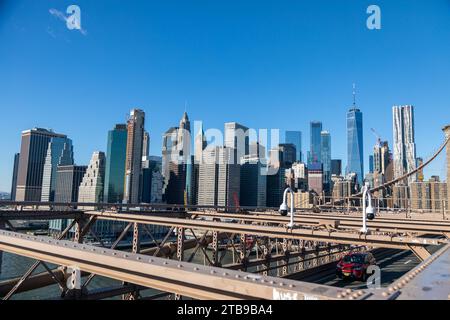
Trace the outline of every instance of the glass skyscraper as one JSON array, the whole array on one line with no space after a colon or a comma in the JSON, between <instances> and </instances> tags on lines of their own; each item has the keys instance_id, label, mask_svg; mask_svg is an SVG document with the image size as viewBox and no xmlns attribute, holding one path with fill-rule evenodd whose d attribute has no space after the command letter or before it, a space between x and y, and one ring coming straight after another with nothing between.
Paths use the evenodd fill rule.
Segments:
<instances>
[{"instance_id":1,"label":"glass skyscraper","mask_svg":"<svg viewBox=\"0 0 450 320\"><path fill-rule=\"evenodd\" d=\"M312 121L310 124L310 149L308 163L309 165L314 164L318 164L322 163L321 156L321 138L322 126L322 122L316 121Z\"/></svg>"},{"instance_id":2,"label":"glass skyscraper","mask_svg":"<svg viewBox=\"0 0 450 320\"><path fill-rule=\"evenodd\" d=\"M324 182L326 186L327 191L331 184L331 136L329 132L327 131L322 131L321 134L321 157L323 165L323 175Z\"/></svg>"},{"instance_id":3,"label":"glass skyscraper","mask_svg":"<svg viewBox=\"0 0 450 320\"><path fill-rule=\"evenodd\" d=\"M301 131L286 131L285 134L285 143L294 145L296 149L296 161L301 162L302 162L302 135Z\"/></svg>"},{"instance_id":4,"label":"glass skyscraper","mask_svg":"<svg viewBox=\"0 0 450 320\"><path fill-rule=\"evenodd\" d=\"M124 195L125 164L126 159L127 137L127 124L117 124L114 129L108 132L107 151L105 179L104 199L109 203L121 203Z\"/></svg>"},{"instance_id":5,"label":"glass skyscraper","mask_svg":"<svg viewBox=\"0 0 450 320\"><path fill-rule=\"evenodd\" d=\"M356 173L358 182L361 186L364 178L364 167L363 144L363 114L354 104L353 107L348 111L347 116L347 158L348 160L346 173Z\"/></svg>"}]
</instances>

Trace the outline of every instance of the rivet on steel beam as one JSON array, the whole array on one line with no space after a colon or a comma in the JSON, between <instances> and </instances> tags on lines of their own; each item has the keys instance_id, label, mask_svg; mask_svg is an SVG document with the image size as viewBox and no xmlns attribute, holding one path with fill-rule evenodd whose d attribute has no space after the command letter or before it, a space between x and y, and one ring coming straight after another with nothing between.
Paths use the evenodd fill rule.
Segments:
<instances>
[{"instance_id":1,"label":"rivet on steel beam","mask_svg":"<svg viewBox=\"0 0 450 320\"><path fill-rule=\"evenodd\" d=\"M225 272L224 271L223 276L227 276L228 274L229 273Z\"/></svg>"},{"instance_id":2,"label":"rivet on steel beam","mask_svg":"<svg viewBox=\"0 0 450 320\"><path fill-rule=\"evenodd\" d=\"M237 274L236 273L235 278L239 278L241 277Z\"/></svg>"},{"instance_id":3,"label":"rivet on steel beam","mask_svg":"<svg viewBox=\"0 0 450 320\"><path fill-rule=\"evenodd\" d=\"M382 295L382 296L387 297L389 294L387 292L383 292Z\"/></svg>"},{"instance_id":4,"label":"rivet on steel beam","mask_svg":"<svg viewBox=\"0 0 450 320\"><path fill-rule=\"evenodd\" d=\"M347 289L346 291L347 293L351 293L353 291L351 289Z\"/></svg>"},{"instance_id":5,"label":"rivet on steel beam","mask_svg":"<svg viewBox=\"0 0 450 320\"><path fill-rule=\"evenodd\" d=\"M215 270L210 270L212 271L209 273L214 274L216 273Z\"/></svg>"},{"instance_id":6,"label":"rivet on steel beam","mask_svg":"<svg viewBox=\"0 0 450 320\"><path fill-rule=\"evenodd\" d=\"M338 293L337 298L342 298L343 297L340 293L339 295Z\"/></svg>"},{"instance_id":7,"label":"rivet on steel beam","mask_svg":"<svg viewBox=\"0 0 450 320\"><path fill-rule=\"evenodd\" d=\"M178 268L182 268L183 266L180 264L177 265Z\"/></svg>"},{"instance_id":8,"label":"rivet on steel beam","mask_svg":"<svg viewBox=\"0 0 450 320\"><path fill-rule=\"evenodd\" d=\"M200 269L198 267L194 267L194 271L198 271Z\"/></svg>"}]
</instances>

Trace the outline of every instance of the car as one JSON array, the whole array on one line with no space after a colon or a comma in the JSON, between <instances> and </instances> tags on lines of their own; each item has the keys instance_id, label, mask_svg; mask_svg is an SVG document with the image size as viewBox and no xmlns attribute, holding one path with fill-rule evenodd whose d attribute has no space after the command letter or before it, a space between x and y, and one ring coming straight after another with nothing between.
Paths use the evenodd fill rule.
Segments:
<instances>
[{"instance_id":1,"label":"car","mask_svg":"<svg viewBox=\"0 0 450 320\"><path fill-rule=\"evenodd\" d=\"M368 267L372 265L376 265L376 261L372 253L368 252L362 252L364 253L357 252L359 253L350 253L345 255L339 262L336 267L336 274L338 278L345 279L352 279L362 281L366 281L368 276L367 271Z\"/></svg>"}]
</instances>

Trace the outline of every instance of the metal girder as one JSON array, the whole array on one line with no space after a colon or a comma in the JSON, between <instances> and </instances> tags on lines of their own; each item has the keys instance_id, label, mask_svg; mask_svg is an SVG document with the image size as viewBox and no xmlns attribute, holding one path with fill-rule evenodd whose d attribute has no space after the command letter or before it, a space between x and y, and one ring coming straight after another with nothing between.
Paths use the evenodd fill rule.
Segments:
<instances>
[{"instance_id":1,"label":"metal girder","mask_svg":"<svg viewBox=\"0 0 450 320\"><path fill-rule=\"evenodd\" d=\"M365 245L377 247L404 249L410 244L418 246L423 245L438 245L447 241L433 238L421 238L397 236L392 237L383 235L366 234L362 234L340 231L331 233L326 231L307 229L296 229L288 230L284 228L276 226L265 226L250 224L243 224L207 221L201 221L185 219L167 218L137 215L121 214L102 212L90 212L89 215L95 215L98 219L102 219L116 221L124 221L135 222L158 225L182 227L187 228L217 231L232 233L248 234L262 236L273 238L301 239L307 240L344 244Z\"/></svg>"},{"instance_id":2,"label":"metal girder","mask_svg":"<svg viewBox=\"0 0 450 320\"><path fill-rule=\"evenodd\" d=\"M346 290L333 287L257 275L214 267L201 266L185 262L175 261L142 255L100 248L84 244L75 243L70 241L57 240L47 237L39 237L6 231L0 231L0 249L9 252L49 262L54 264L76 266L85 271L111 278L182 295L200 299L292 299L296 300L307 299L343 299L352 295L343 294ZM366 298L369 294L366 290L356 291L349 290L357 298Z\"/></svg>"},{"instance_id":3,"label":"metal girder","mask_svg":"<svg viewBox=\"0 0 450 320\"><path fill-rule=\"evenodd\" d=\"M367 222L368 227L372 229L381 231L404 232L414 232L428 234L435 234L440 235L444 232L450 232L450 221L437 221L415 220L387 219L378 218ZM318 227L326 223L339 223L338 228L360 229L362 224L362 218L359 216L352 217L321 214L302 214L296 213L294 220L297 225L314 226ZM290 217L283 217L277 214L264 213L244 214L213 213L193 212L188 212L192 216L209 217L227 219L239 219L247 222L274 223L286 225L289 221Z\"/></svg>"},{"instance_id":4,"label":"metal girder","mask_svg":"<svg viewBox=\"0 0 450 320\"><path fill-rule=\"evenodd\" d=\"M429 251L424 247L422 246L408 245L408 248L422 261L423 261L430 257L431 255Z\"/></svg>"}]
</instances>

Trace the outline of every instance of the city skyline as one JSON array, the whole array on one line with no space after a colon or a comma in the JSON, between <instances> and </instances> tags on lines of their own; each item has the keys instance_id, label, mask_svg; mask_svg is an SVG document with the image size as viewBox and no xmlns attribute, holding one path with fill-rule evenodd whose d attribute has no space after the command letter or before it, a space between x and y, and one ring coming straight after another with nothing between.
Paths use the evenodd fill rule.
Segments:
<instances>
[{"instance_id":1,"label":"city skyline","mask_svg":"<svg viewBox=\"0 0 450 320\"><path fill-rule=\"evenodd\" d=\"M136 13L135 25L119 26L110 24L118 14L101 10L101 3L79 2L87 34L72 33L47 12L56 4L45 1L31 4L26 11L20 5L8 4L6 8L16 20L6 19L0 26L0 32L9 46L9 50L1 53L0 103L11 115L0 120L2 131L0 166L0 191L10 192L15 152L19 152L21 131L36 127L46 127L65 134L73 140L76 165L87 165L94 150L106 151L107 132L114 123L124 123L126 113L132 108L142 108L148 116L146 128L150 133L151 155L160 155L162 134L185 109L193 120L203 120L204 128L223 128L223 123L234 121L253 128L275 128L303 131L303 153L309 150L308 125L311 120L319 119L331 134L333 147L332 159L342 159L344 169L347 161L345 142L345 114L351 102L351 84L355 81L358 87L357 104L364 115L364 167L368 168L368 157L376 141L369 129L373 127L393 146L391 122L392 105L415 105L417 156L426 159L437 146L427 142L442 140L441 128L449 117L448 102L450 64L447 58L450 48L448 41L450 23L444 13L449 7L446 1L437 1L432 8L424 4L407 2L403 5L392 5L385 1L379 3L383 13L383 27L378 34L365 29L367 3L348 5L321 1L322 5L302 3L291 5L288 10L273 4L261 3L255 16L252 4L230 3L229 7L240 10L223 10L223 3L216 3L206 10L191 4L189 10L173 10L170 4L142 4L122 9L131 14ZM444 176L442 158L424 174ZM126 41L129 34L135 34L144 41ZM273 14L268 22L261 18L269 11ZM314 36L319 34L325 40L318 44ZM174 25L166 29L169 14ZM307 16L313 11L319 14L313 18ZM408 18L409 24L397 23ZM151 28L144 27L144 23L150 23Z\"/></svg>"}]
</instances>

